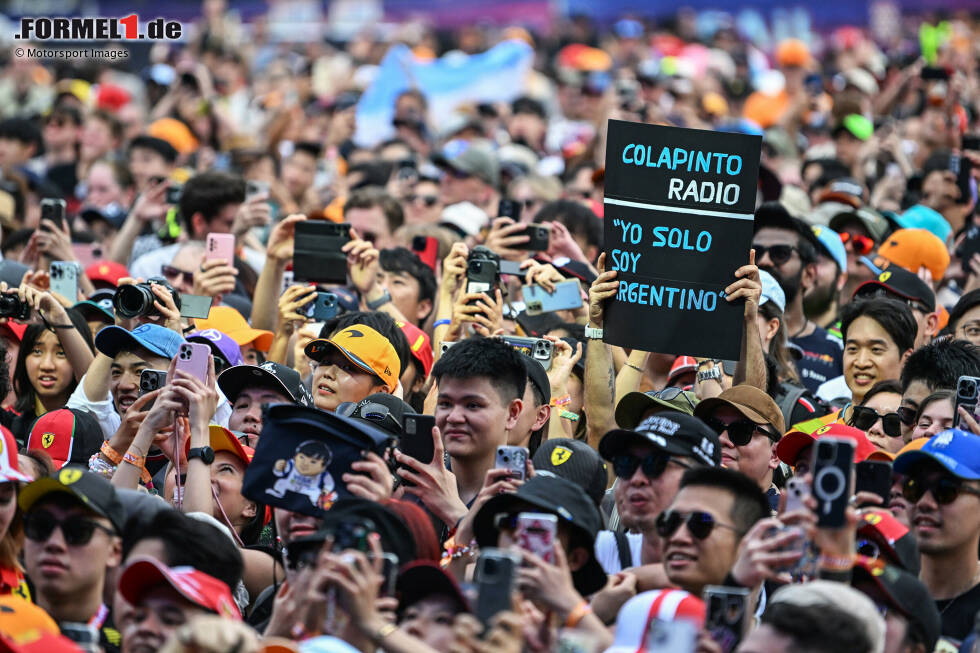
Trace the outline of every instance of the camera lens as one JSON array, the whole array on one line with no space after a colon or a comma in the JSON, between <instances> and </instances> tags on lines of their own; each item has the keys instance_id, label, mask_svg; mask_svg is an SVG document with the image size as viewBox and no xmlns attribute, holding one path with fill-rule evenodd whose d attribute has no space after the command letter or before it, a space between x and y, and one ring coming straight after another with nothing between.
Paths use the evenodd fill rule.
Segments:
<instances>
[{"instance_id":1,"label":"camera lens","mask_svg":"<svg viewBox=\"0 0 980 653\"><path fill-rule=\"evenodd\" d=\"M121 316L125 318L131 318L148 314L152 308L153 304L153 297L149 288L143 284L138 285L123 285L117 291L113 299L114 310Z\"/></svg>"}]
</instances>

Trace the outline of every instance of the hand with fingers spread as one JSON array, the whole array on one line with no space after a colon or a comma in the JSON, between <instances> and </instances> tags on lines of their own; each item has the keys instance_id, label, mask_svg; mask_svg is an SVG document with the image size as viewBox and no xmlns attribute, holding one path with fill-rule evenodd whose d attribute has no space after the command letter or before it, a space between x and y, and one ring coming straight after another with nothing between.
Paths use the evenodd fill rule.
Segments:
<instances>
[{"instance_id":1,"label":"hand with fingers spread","mask_svg":"<svg viewBox=\"0 0 980 653\"><path fill-rule=\"evenodd\" d=\"M474 539L473 526L475 516L486 502L495 496L502 494L516 493L517 489L524 483L520 479L515 477L509 469L496 468L487 470L483 486L474 500L465 516L458 523L455 538L458 545L465 546Z\"/></svg>"},{"instance_id":2,"label":"hand with fingers spread","mask_svg":"<svg viewBox=\"0 0 980 653\"><path fill-rule=\"evenodd\" d=\"M761 299L762 288L759 269L755 264L755 250L751 249L749 256L749 264L738 268L735 273L737 280L725 289L726 295L725 299L729 302L733 302L739 299L745 299L744 317L748 320L755 320Z\"/></svg>"},{"instance_id":3,"label":"hand with fingers spread","mask_svg":"<svg viewBox=\"0 0 980 653\"><path fill-rule=\"evenodd\" d=\"M733 577L741 586L755 589L767 580L791 582L791 577L784 570L791 567L803 557L802 541L806 538L802 528L783 529L783 524L776 518L767 518L756 523L743 538L739 547L737 557L731 572Z\"/></svg>"},{"instance_id":4,"label":"hand with fingers spread","mask_svg":"<svg viewBox=\"0 0 980 653\"><path fill-rule=\"evenodd\" d=\"M349 274L352 282L362 298L367 296L378 282L380 252L371 242L361 239L355 230L351 229L351 240L342 247L342 251L347 255L347 262Z\"/></svg>"},{"instance_id":5,"label":"hand with fingers spread","mask_svg":"<svg viewBox=\"0 0 980 653\"><path fill-rule=\"evenodd\" d=\"M384 459L375 452L367 452L363 459L351 463L351 471L341 476L349 492L358 497L380 503L391 497L393 488L393 478Z\"/></svg>"},{"instance_id":6,"label":"hand with fingers spread","mask_svg":"<svg viewBox=\"0 0 980 653\"><path fill-rule=\"evenodd\" d=\"M554 550L555 564L549 564L538 556L525 550L515 550L522 557L523 563L518 570L516 585L524 597L531 600L538 608L556 613L560 622L565 622L572 611L582 602L583 598L575 588L563 546L556 538L554 542Z\"/></svg>"},{"instance_id":7,"label":"hand with fingers spread","mask_svg":"<svg viewBox=\"0 0 980 653\"><path fill-rule=\"evenodd\" d=\"M496 330L501 328L503 317L503 301L501 291L497 288L492 299L485 293L460 293L453 308L453 315L449 330L450 334L462 334L464 326L468 323L472 323L476 334L486 337L492 336Z\"/></svg>"},{"instance_id":8,"label":"hand with fingers spread","mask_svg":"<svg viewBox=\"0 0 980 653\"><path fill-rule=\"evenodd\" d=\"M527 234L519 234L528 226L523 223L519 223L508 217L498 217L491 222L491 229L484 244L503 259L517 261L527 258L527 251L517 246L525 244L531 239Z\"/></svg>"},{"instance_id":9,"label":"hand with fingers spread","mask_svg":"<svg viewBox=\"0 0 980 653\"><path fill-rule=\"evenodd\" d=\"M439 427L433 427L432 432L434 456L431 463L425 464L395 449L395 460L402 466L395 472L402 478L414 484L405 488L405 493L418 497L429 511L450 528L454 526L468 511L459 494L456 477L444 464L445 449Z\"/></svg>"},{"instance_id":10,"label":"hand with fingers spread","mask_svg":"<svg viewBox=\"0 0 980 653\"><path fill-rule=\"evenodd\" d=\"M193 295L214 297L218 303L222 295L229 294L235 290L238 271L231 262L224 259L211 259L202 261L199 271L195 272L193 279Z\"/></svg>"},{"instance_id":11,"label":"hand with fingers spread","mask_svg":"<svg viewBox=\"0 0 980 653\"><path fill-rule=\"evenodd\" d=\"M36 233L37 250L53 261L75 261L76 257L72 247L71 234L67 223L59 223L52 220L44 219Z\"/></svg>"},{"instance_id":12,"label":"hand with fingers spread","mask_svg":"<svg viewBox=\"0 0 980 653\"><path fill-rule=\"evenodd\" d=\"M598 267L600 273L592 284L589 291L589 321L596 328L603 328L605 302L616 295L619 287L619 282L615 280L617 274L616 270L609 271L605 270L606 253L599 256Z\"/></svg>"},{"instance_id":13,"label":"hand with fingers spread","mask_svg":"<svg viewBox=\"0 0 980 653\"><path fill-rule=\"evenodd\" d=\"M307 216L302 214L291 214L272 227L267 244L266 251L267 257L273 261L282 263L290 261L293 257L294 250L295 228L297 223L307 220Z\"/></svg>"},{"instance_id":14,"label":"hand with fingers spread","mask_svg":"<svg viewBox=\"0 0 980 653\"><path fill-rule=\"evenodd\" d=\"M316 299L317 287L301 284L295 284L286 289L278 301L278 322L280 330L290 323L306 323L309 319L305 311L310 303Z\"/></svg>"},{"instance_id":15,"label":"hand with fingers spread","mask_svg":"<svg viewBox=\"0 0 980 653\"><path fill-rule=\"evenodd\" d=\"M525 278L525 285L532 285L536 284L542 286L548 293L553 293L555 289L555 285L566 280L564 276L551 264L543 264L531 259L521 263L521 268L526 271Z\"/></svg>"},{"instance_id":16,"label":"hand with fingers spread","mask_svg":"<svg viewBox=\"0 0 980 653\"><path fill-rule=\"evenodd\" d=\"M271 221L271 210L267 194L263 193L252 197L241 204L235 216L231 229L237 240L242 239L252 228L267 226Z\"/></svg>"}]
</instances>

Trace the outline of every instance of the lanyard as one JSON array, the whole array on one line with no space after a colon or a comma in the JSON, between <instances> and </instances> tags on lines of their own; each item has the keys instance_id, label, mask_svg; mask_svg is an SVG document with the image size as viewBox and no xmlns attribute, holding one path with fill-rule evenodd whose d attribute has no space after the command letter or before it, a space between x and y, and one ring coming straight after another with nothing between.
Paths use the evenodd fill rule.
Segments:
<instances>
[{"instance_id":1,"label":"lanyard","mask_svg":"<svg viewBox=\"0 0 980 653\"><path fill-rule=\"evenodd\" d=\"M101 629L108 615L108 608L103 602L96 613L86 624L91 628L93 628L97 631Z\"/></svg>"}]
</instances>

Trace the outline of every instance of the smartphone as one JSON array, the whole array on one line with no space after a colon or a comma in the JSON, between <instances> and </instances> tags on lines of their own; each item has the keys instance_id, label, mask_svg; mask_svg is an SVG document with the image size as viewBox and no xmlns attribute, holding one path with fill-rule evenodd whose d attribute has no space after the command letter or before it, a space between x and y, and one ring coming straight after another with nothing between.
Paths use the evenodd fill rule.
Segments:
<instances>
[{"instance_id":1,"label":"smartphone","mask_svg":"<svg viewBox=\"0 0 980 653\"><path fill-rule=\"evenodd\" d=\"M448 351L450 347L457 343L454 341L440 341L440 354L443 355Z\"/></svg>"},{"instance_id":2,"label":"smartphone","mask_svg":"<svg viewBox=\"0 0 980 653\"><path fill-rule=\"evenodd\" d=\"M545 251L549 248L550 242L550 227L542 224L528 224L523 230L513 233L512 236L525 235L530 239L525 243L513 245L513 249L519 249L531 251Z\"/></svg>"},{"instance_id":3,"label":"smartphone","mask_svg":"<svg viewBox=\"0 0 980 653\"><path fill-rule=\"evenodd\" d=\"M161 370L145 369L140 372L140 378L138 396L142 396L165 386L166 384L167 371ZM151 409L155 401L151 401L143 407L143 412Z\"/></svg>"},{"instance_id":4,"label":"smartphone","mask_svg":"<svg viewBox=\"0 0 980 653\"><path fill-rule=\"evenodd\" d=\"M369 552L365 555L372 564L380 558L382 560L381 573L383 580L380 588L379 595L386 597L394 596L396 583L399 567L399 558L394 554L386 552L379 555Z\"/></svg>"},{"instance_id":5,"label":"smartphone","mask_svg":"<svg viewBox=\"0 0 980 653\"><path fill-rule=\"evenodd\" d=\"M78 300L78 289L80 269L77 263L64 261L53 261L50 267L50 287L51 291L58 294L73 303Z\"/></svg>"},{"instance_id":6,"label":"smartphone","mask_svg":"<svg viewBox=\"0 0 980 653\"><path fill-rule=\"evenodd\" d=\"M555 540L557 532L557 518L554 514L527 512L518 513L515 535L518 545L523 549L539 557L548 563L553 564L555 560Z\"/></svg>"},{"instance_id":7,"label":"smartphone","mask_svg":"<svg viewBox=\"0 0 980 653\"><path fill-rule=\"evenodd\" d=\"M963 157L958 153L952 153L950 160L949 168L952 173L956 175L956 184L960 192L959 204L967 203L971 197L971 190L970 186L972 165L970 159Z\"/></svg>"},{"instance_id":8,"label":"smartphone","mask_svg":"<svg viewBox=\"0 0 980 653\"><path fill-rule=\"evenodd\" d=\"M257 196L264 195L268 195L270 187L268 183L260 181L246 181L246 201L247 201Z\"/></svg>"},{"instance_id":9,"label":"smartphone","mask_svg":"<svg viewBox=\"0 0 980 653\"><path fill-rule=\"evenodd\" d=\"M921 73L921 78L924 80L949 80L949 72L945 68L933 66L927 66L922 68Z\"/></svg>"},{"instance_id":10,"label":"smartphone","mask_svg":"<svg viewBox=\"0 0 980 653\"><path fill-rule=\"evenodd\" d=\"M397 447L400 452L425 464L431 463L434 456L434 446L432 438L432 430L435 426L435 417L431 415L417 414L404 414L403 419L403 435L398 439Z\"/></svg>"},{"instance_id":11,"label":"smartphone","mask_svg":"<svg viewBox=\"0 0 980 653\"><path fill-rule=\"evenodd\" d=\"M296 224L295 233L295 244L293 262L293 273L296 281L309 281L332 284L344 284L347 280L347 256L340 249L350 241L350 225L346 223L335 223L324 220L306 220Z\"/></svg>"},{"instance_id":12,"label":"smartphone","mask_svg":"<svg viewBox=\"0 0 980 653\"><path fill-rule=\"evenodd\" d=\"M980 134L963 134L961 145L963 150L980 150Z\"/></svg>"},{"instance_id":13,"label":"smartphone","mask_svg":"<svg viewBox=\"0 0 980 653\"><path fill-rule=\"evenodd\" d=\"M532 338L516 336L500 336L504 341L520 353L537 360L547 371L551 367L553 355L553 342L542 338Z\"/></svg>"},{"instance_id":14,"label":"smartphone","mask_svg":"<svg viewBox=\"0 0 980 653\"><path fill-rule=\"evenodd\" d=\"M959 408L962 406L976 419L980 422L980 415L978 415L978 405L980 405L978 398L980 394L980 377L966 376L958 377L954 409L953 424L953 428L960 428Z\"/></svg>"},{"instance_id":15,"label":"smartphone","mask_svg":"<svg viewBox=\"0 0 980 653\"><path fill-rule=\"evenodd\" d=\"M481 551L477 561L474 577L478 592L475 615L487 628L497 613L512 609L512 595L516 571L520 565L520 559L515 553L495 548L486 548Z\"/></svg>"},{"instance_id":16,"label":"smartphone","mask_svg":"<svg viewBox=\"0 0 980 653\"><path fill-rule=\"evenodd\" d=\"M165 193L165 203L175 205L179 203L182 193L182 185L171 182L167 187Z\"/></svg>"},{"instance_id":17,"label":"smartphone","mask_svg":"<svg viewBox=\"0 0 980 653\"><path fill-rule=\"evenodd\" d=\"M498 446L496 453L495 469L509 469L514 477L522 481L525 480L526 470L526 463L529 457L529 450L525 447L509 445Z\"/></svg>"},{"instance_id":18,"label":"smartphone","mask_svg":"<svg viewBox=\"0 0 980 653\"><path fill-rule=\"evenodd\" d=\"M179 346L177 355L176 370L182 370L191 374L203 382L207 382L208 360L212 350L208 345L200 343L184 343Z\"/></svg>"},{"instance_id":19,"label":"smartphone","mask_svg":"<svg viewBox=\"0 0 980 653\"><path fill-rule=\"evenodd\" d=\"M813 478L811 492L817 503L818 526L834 528L839 528L845 525L845 511L851 496L852 478L855 445L852 440L833 437L825 437L818 440L814 447L811 469Z\"/></svg>"},{"instance_id":20,"label":"smartphone","mask_svg":"<svg viewBox=\"0 0 980 653\"><path fill-rule=\"evenodd\" d=\"M652 619L644 638L644 646L641 650L647 653L694 653L696 649L698 631L693 621L685 620L668 621L657 619Z\"/></svg>"},{"instance_id":21,"label":"smartphone","mask_svg":"<svg viewBox=\"0 0 980 653\"><path fill-rule=\"evenodd\" d=\"M466 293L485 293L489 295L492 293L492 289L497 285L499 278L499 267L497 262L492 260L479 258L477 259L471 259L467 261L466 277L467 282Z\"/></svg>"},{"instance_id":22,"label":"smartphone","mask_svg":"<svg viewBox=\"0 0 980 653\"><path fill-rule=\"evenodd\" d=\"M777 571L794 574L793 573L800 571L801 565L805 563L806 559L805 555L808 544L805 531L801 526L786 526L785 525L778 527L773 527L767 530L764 538L771 539L790 532L795 533L797 537L793 541L779 548L777 552L799 552L801 556L797 562L778 568Z\"/></svg>"},{"instance_id":23,"label":"smartphone","mask_svg":"<svg viewBox=\"0 0 980 653\"><path fill-rule=\"evenodd\" d=\"M53 222L63 230L67 228L66 213L66 201L62 199L44 198L41 202L41 221L40 228L47 231L49 229L43 223L44 220L49 220Z\"/></svg>"},{"instance_id":24,"label":"smartphone","mask_svg":"<svg viewBox=\"0 0 980 653\"><path fill-rule=\"evenodd\" d=\"M962 271L967 277L972 274L972 270L970 266L970 262L974 254L980 254L980 226L972 223L967 229L964 238L956 252L961 261Z\"/></svg>"},{"instance_id":25,"label":"smartphone","mask_svg":"<svg viewBox=\"0 0 980 653\"><path fill-rule=\"evenodd\" d=\"M577 309L582 307L583 303L581 288L578 280L572 279L555 284L554 292L549 293L541 286L535 284L522 286L522 294L525 304L527 314L532 316L555 311Z\"/></svg>"},{"instance_id":26,"label":"smartphone","mask_svg":"<svg viewBox=\"0 0 980 653\"><path fill-rule=\"evenodd\" d=\"M786 512L790 512L796 510L805 509L805 500L810 494L810 487L803 477L793 476L786 481L785 492L787 497L785 507Z\"/></svg>"},{"instance_id":27,"label":"smartphone","mask_svg":"<svg viewBox=\"0 0 980 653\"><path fill-rule=\"evenodd\" d=\"M205 260L221 259L227 261L229 265L233 264L235 256L235 235L228 233L209 233L206 238L206 245Z\"/></svg>"},{"instance_id":28,"label":"smartphone","mask_svg":"<svg viewBox=\"0 0 980 653\"><path fill-rule=\"evenodd\" d=\"M337 316L339 310L338 299L335 293L323 291L318 291L314 299L307 304L304 310L305 316L316 322L322 322Z\"/></svg>"},{"instance_id":29,"label":"smartphone","mask_svg":"<svg viewBox=\"0 0 980 653\"><path fill-rule=\"evenodd\" d=\"M286 291L290 287L294 284L294 274L292 270L284 270L282 278L282 285L280 295Z\"/></svg>"},{"instance_id":30,"label":"smartphone","mask_svg":"<svg viewBox=\"0 0 980 653\"><path fill-rule=\"evenodd\" d=\"M506 217L510 218L515 222L520 222L520 218L522 207L522 205L519 201L503 198L499 201L497 215L500 217Z\"/></svg>"},{"instance_id":31,"label":"smartphone","mask_svg":"<svg viewBox=\"0 0 980 653\"><path fill-rule=\"evenodd\" d=\"M863 461L855 464L855 494L863 491L874 493L882 498L881 507L887 508L889 504L892 482L892 467L890 463L881 461Z\"/></svg>"},{"instance_id":32,"label":"smartphone","mask_svg":"<svg viewBox=\"0 0 980 653\"><path fill-rule=\"evenodd\" d=\"M730 653L738 647L744 636L750 612L749 597L750 589L738 587L714 586L708 585L704 590L704 600L706 608L705 628L720 647L723 653Z\"/></svg>"}]
</instances>

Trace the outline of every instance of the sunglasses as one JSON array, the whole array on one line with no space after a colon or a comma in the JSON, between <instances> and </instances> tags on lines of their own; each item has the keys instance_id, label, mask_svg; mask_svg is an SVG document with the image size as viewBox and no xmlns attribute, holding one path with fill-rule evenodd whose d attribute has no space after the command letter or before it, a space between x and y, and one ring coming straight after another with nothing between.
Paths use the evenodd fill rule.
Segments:
<instances>
[{"instance_id":1,"label":"sunglasses","mask_svg":"<svg viewBox=\"0 0 980 653\"><path fill-rule=\"evenodd\" d=\"M964 485L960 479L943 476L930 480L921 478L907 477L902 484L902 494L905 499L912 503L918 502L926 492L930 492L937 503L941 505L947 505L955 501L961 493L965 493L980 497L980 490Z\"/></svg>"},{"instance_id":2,"label":"sunglasses","mask_svg":"<svg viewBox=\"0 0 980 653\"><path fill-rule=\"evenodd\" d=\"M850 425L863 431L868 431L880 418L884 433L890 437L902 437L901 429L902 419L898 412L894 412L881 414L872 408L865 406L853 406Z\"/></svg>"},{"instance_id":3,"label":"sunglasses","mask_svg":"<svg viewBox=\"0 0 980 653\"><path fill-rule=\"evenodd\" d=\"M418 203L419 201L423 202L426 207L432 207L436 205L440 198L436 195L407 195L406 200L410 203Z\"/></svg>"},{"instance_id":4,"label":"sunglasses","mask_svg":"<svg viewBox=\"0 0 980 653\"><path fill-rule=\"evenodd\" d=\"M678 530L682 524L686 524L688 530L692 536L699 540L708 538L716 526L729 529L738 533L738 529L733 526L717 522L711 514L701 511L694 511L687 513L669 510L658 515L656 523L656 531L660 537L665 538L673 536Z\"/></svg>"},{"instance_id":5,"label":"sunglasses","mask_svg":"<svg viewBox=\"0 0 980 653\"><path fill-rule=\"evenodd\" d=\"M778 441L779 437L755 423L748 420L737 420L727 424L716 418L710 417L702 420L719 435L727 431L731 442L736 446L745 446L750 443L756 431L765 435L773 441Z\"/></svg>"},{"instance_id":6,"label":"sunglasses","mask_svg":"<svg viewBox=\"0 0 980 653\"><path fill-rule=\"evenodd\" d=\"M94 521L81 516L72 516L60 521L50 512L42 510L27 513L24 517L24 533L28 539L38 542L44 542L49 539L55 528L60 528L66 544L70 546L83 546L89 544L96 529L104 531L109 535L116 535L113 530Z\"/></svg>"},{"instance_id":7,"label":"sunglasses","mask_svg":"<svg viewBox=\"0 0 980 653\"><path fill-rule=\"evenodd\" d=\"M907 426L914 426L916 422L917 409L905 406L897 408L896 412L901 422Z\"/></svg>"},{"instance_id":8,"label":"sunglasses","mask_svg":"<svg viewBox=\"0 0 980 653\"><path fill-rule=\"evenodd\" d=\"M648 394L650 397L669 402L680 396L684 399L693 411L695 407L695 405L687 394L685 394L683 388L677 387L669 387L659 391Z\"/></svg>"},{"instance_id":9,"label":"sunglasses","mask_svg":"<svg viewBox=\"0 0 980 653\"><path fill-rule=\"evenodd\" d=\"M690 465L674 459L668 454L658 452L646 456L642 458L628 454L624 454L613 457L613 471L618 478L626 480L631 479L635 474L638 468L642 468L644 475L649 479L655 479L660 477L666 469L668 463L672 462L686 469L691 469Z\"/></svg>"},{"instance_id":10,"label":"sunglasses","mask_svg":"<svg viewBox=\"0 0 980 653\"><path fill-rule=\"evenodd\" d=\"M171 283L176 283L181 279L186 279L188 283L193 283L194 273L192 272L185 271L170 265L162 265L161 270L165 278Z\"/></svg>"},{"instance_id":11,"label":"sunglasses","mask_svg":"<svg viewBox=\"0 0 980 653\"><path fill-rule=\"evenodd\" d=\"M840 237L843 244L851 243L854 252L859 255L868 255L874 248L874 240L867 236L852 234L845 232L841 232Z\"/></svg>"},{"instance_id":12,"label":"sunglasses","mask_svg":"<svg viewBox=\"0 0 980 653\"><path fill-rule=\"evenodd\" d=\"M792 245L780 244L769 246L753 243L751 248L755 250L757 263L767 254L774 265L778 267L789 261L794 252L798 251L798 248Z\"/></svg>"}]
</instances>

